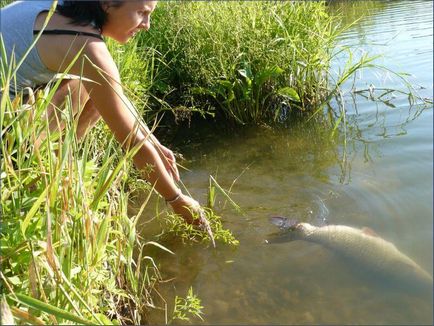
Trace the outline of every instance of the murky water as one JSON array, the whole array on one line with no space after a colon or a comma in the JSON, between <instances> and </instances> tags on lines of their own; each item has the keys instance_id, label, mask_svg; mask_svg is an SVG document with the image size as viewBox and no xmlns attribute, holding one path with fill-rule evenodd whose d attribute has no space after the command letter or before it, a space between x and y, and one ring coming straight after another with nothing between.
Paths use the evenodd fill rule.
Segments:
<instances>
[{"instance_id":1,"label":"murky water","mask_svg":"<svg viewBox=\"0 0 434 326\"><path fill-rule=\"evenodd\" d=\"M176 252L175 256L160 254L156 258L166 279L174 279L160 286L159 290L168 301L176 295L185 296L190 285L201 299L205 314L204 321L192 319L195 324L433 324L432 296L402 288L394 284L386 283L377 275L319 245L303 241L297 241L275 244L264 244L276 230L268 221L269 216L281 215L316 224L326 215L328 223L371 228L382 237L390 241L432 275L433 269L433 107L423 110L409 105L405 96L397 94L392 102L395 108L356 96L356 105L347 97L348 123L345 145L343 131L338 141L330 139L330 130L314 124L305 124L282 130L251 129L240 135L223 137L186 149L187 166L192 172L183 173L184 182L195 197L205 202L209 175L213 175L222 187L229 189L233 183L232 197L243 209L244 215L238 214L221 200L216 209L223 218L225 227L231 229L241 243L236 249L219 244L216 250L203 245L185 245L175 238L164 244ZM373 54L380 53L385 55L379 62L396 71L404 71L415 75L409 78L413 85L421 85L420 95L433 98L433 2L426 1L363 1L368 15L342 37L342 44L352 44ZM358 89L370 86L402 88L398 81L376 71L366 71L356 82ZM151 323L165 323L165 312L156 310L148 317ZM347 3L341 9L346 15L358 15L362 8ZM326 204L328 216L319 203L319 198ZM168 302L169 317L174 303Z\"/></svg>"}]
</instances>

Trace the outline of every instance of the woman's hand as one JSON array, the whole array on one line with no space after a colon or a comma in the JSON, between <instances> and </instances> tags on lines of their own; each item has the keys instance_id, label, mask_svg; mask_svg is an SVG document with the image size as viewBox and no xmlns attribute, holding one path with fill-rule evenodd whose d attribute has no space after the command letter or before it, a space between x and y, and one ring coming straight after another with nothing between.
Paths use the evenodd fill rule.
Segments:
<instances>
[{"instance_id":1,"label":"woman's hand","mask_svg":"<svg viewBox=\"0 0 434 326\"><path fill-rule=\"evenodd\" d=\"M164 146L158 143L157 150L164 164L166 169L173 179L177 182L180 180L179 172L177 168L176 161L174 154L171 150Z\"/></svg>"},{"instance_id":2,"label":"woman's hand","mask_svg":"<svg viewBox=\"0 0 434 326\"><path fill-rule=\"evenodd\" d=\"M203 210L198 202L192 198L188 196L181 193L177 198L167 203L171 205L174 212L182 217L187 223L195 225L208 234L213 245L215 248L214 236L209 223L207 219Z\"/></svg>"},{"instance_id":3,"label":"woman's hand","mask_svg":"<svg viewBox=\"0 0 434 326\"><path fill-rule=\"evenodd\" d=\"M199 203L197 201L190 197L181 193L177 198L173 200L168 202L171 206L175 214L179 215L189 224L199 225L199 216L201 208Z\"/></svg>"}]
</instances>

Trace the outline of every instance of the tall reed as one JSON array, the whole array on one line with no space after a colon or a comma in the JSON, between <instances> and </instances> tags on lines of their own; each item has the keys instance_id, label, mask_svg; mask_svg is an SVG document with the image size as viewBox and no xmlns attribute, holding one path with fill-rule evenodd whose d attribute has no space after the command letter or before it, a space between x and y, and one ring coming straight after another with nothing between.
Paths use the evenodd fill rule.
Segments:
<instances>
[{"instance_id":1,"label":"tall reed","mask_svg":"<svg viewBox=\"0 0 434 326\"><path fill-rule=\"evenodd\" d=\"M105 134L104 128L99 127L79 143L76 138L76 124L70 99L66 99L65 105L58 110L65 127L62 133L50 131L48 127L47 108L61 80L54 80L37 92L27 89L28 96L9 97L9 87L14 81L15 62L2 51L1 63L1 159L1 270L2 308L20 322L35 324L68 324L72 323L85 324L141 323L141 312L145 306L152 306L151 290L159 274L152 259L137 262L132 250L139 248L139 257L146 256L147 245L160 245L137 238L135 230L138 216L127 217L131 160L137 147L119 156L119 147L111 136ZM46 135L40 145L36 145L44 134Z\"/></svg>"},{"instance_id":2,"label":"tall reed","mask_svg":"<svg viewBox=\"0 0 434 326\"><path fill-rule=\"evenodd\" d=\"M377 69L381 73L388 73L402 80L405 92L411 98L417 97L413 89L401 74L392 72L376 63L377 58L368 54L356 55L356 49L339 47L339 36L356 22L354 17L348 20L338 14L331 14L329 8L333 3L322 1L292 1L280 2L258 1L173 1L159 3L153 17L151 30L140 34L128 46L137 50L134 55L138 62L152 62L152 70L130 67L126 75L132 76L137 85L147 85L149 118L167 110L174 115L175 120L189 119L196 114L206 117L217 117L219 122L231 125L258 124L276 122L290 123L294 116L315 116L320 112L326 113L325 109L333 98L342 98L342 85L353 78L364 69ZM329 116L338 116L331 122L337 129L345 119L345 109L338 105ZM348 60L337 72L333 65L336 60L345 51ZM378 5L377 11L383 7Z\"/></svg>"},{"instance_id":3,"label":"tall reed","mask_svg":"<svg viewBox=\"0 0 434 326\"><path fill-rule=\"evenodd\" d=\"M209 1L207 2L180 2L160 3L153 17L153 25L149 32L141 34L137 44L156 49L160 60L156 63L160 72L158 83L150 88L151 92L161 98L165 93L164 98L174 108L201 108L203 114L217 114L239 124L262 122L280 118L289 111L309 111L316 107L328 93L328 73L333 50L340 29L333 18L327 14L324 3L307 1L293 2Z\"/></svg>"}]
</instances>

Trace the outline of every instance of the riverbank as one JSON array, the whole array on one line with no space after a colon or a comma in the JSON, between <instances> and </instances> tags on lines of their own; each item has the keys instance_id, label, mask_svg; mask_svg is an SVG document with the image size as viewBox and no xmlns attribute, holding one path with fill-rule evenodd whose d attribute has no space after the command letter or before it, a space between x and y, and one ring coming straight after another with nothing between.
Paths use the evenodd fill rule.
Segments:
<instances>
[{"instance_id":1,"label":"riverbank","mask_svg":"<svg viewBox=\"0 0 434 326\"><path fill-rule=\"evenodd\" d=\"M338 35L347 27L340 26L338 17L329 14L324 2L282 2L278 3L241 1L237 2L181 2L161 3L153 16L152 27L147 33L141 33L125 47L112 46L116 59L127 84L138 96L137 106L145 107L144 114L149 120L164 114L171 120L177 122L185 121L190 122L194 115L234 126L267 123L291 119L293 115L301 114L308 115L324 104L333 91L333 75L330 68Z\"/></svg>"}]
</instances>

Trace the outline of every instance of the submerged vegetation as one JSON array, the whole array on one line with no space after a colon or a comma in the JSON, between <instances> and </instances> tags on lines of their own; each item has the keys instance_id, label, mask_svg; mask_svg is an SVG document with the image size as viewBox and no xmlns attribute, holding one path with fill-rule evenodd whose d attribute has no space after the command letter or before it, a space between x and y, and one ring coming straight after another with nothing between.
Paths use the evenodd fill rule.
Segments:
<instances>
[{"instance_id":1,"label":"submerged vegetation","mask_svg":"<svg viewBox=\"0 0 434 326\"><path fill-rule=\"evenodd\" d=\"M99 125L78 143L75 134L76 125L70 104L67 100L61 117L66 125L62 135L49 132L44 113L58 85L56 81L24 99L21 95L13 99L7 96L9 84L13 82L15 65L2 51L1 64L1 155L1 258L2 321L10 315L24 323L37 324L83 324L144 323L141 317L144 310L154 307L152 290L161 278L157 263L147 250L152 246L171 253L164 245L137 234L136 227L139 217L144 214L153 190L136 179L138 174L130 165L134 150L123 154L103 124ZM373 58L363 57L360 61L349 65L334 79L330 70L338 36L343 30L327 12L324 3L310 1L298 2L209 1L205 2L161 2L154 15L151 30L138 36L124 47L107 42L120 70L126 91L147 121L158 120L164 112L176 122L200 116L225 122L230 125L256 124L290 120L294 113L311 115L317 112L339 92L341 84L353 76L357 70L371 66ZM238 242L231 233L223 228L220 218L212 210L217 192L238 210L236 205L214 179L210 177L208 216L218 242L234 245ZM166 232L188 241L208 241L206 234L186 225L176 216L163 214L167 220ZM185 320L190 314L199 318L202 314L199 300L191 288L185 300L177 296L172 319ZM147 198L135 216L127 216L130 195L137 191L145 192ZM47 135L39 147L34 145L43 134ZM344 118L344 113L335 118L337 124Z\"/></svg>"}]
</instances>

